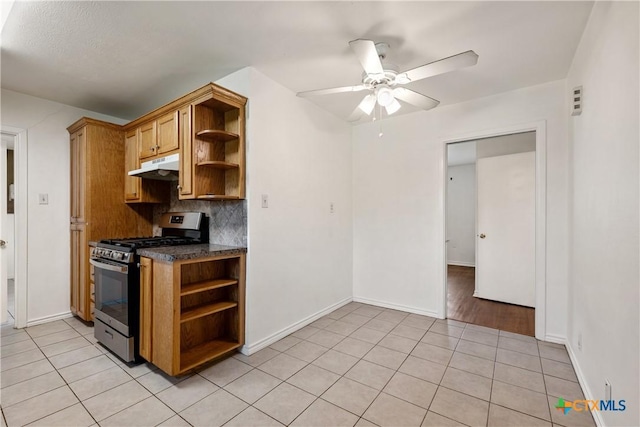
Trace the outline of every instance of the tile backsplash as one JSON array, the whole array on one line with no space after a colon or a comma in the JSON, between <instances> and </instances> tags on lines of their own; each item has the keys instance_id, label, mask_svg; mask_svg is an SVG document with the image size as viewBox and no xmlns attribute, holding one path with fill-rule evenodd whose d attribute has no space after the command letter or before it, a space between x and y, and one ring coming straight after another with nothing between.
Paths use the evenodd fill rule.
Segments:
<instances>
[{"instance_id":1,"label":"tile backsplash","mask_svg":"<svg viewBox=\"0 0 640 427\"><path fill-rule=\"evenodd\" d=\"M153 213L154 231L154 235L161 235L161 230L159 224L161 215L166 212L183 211L192 211L205 213L209 218L209 222L210 242L225 245L247 247L247 211L246 200L203 201L197 200L178 200L177 189L172 185L170 204L163 204L154 206Z\"/></svg>"}]
</instances>

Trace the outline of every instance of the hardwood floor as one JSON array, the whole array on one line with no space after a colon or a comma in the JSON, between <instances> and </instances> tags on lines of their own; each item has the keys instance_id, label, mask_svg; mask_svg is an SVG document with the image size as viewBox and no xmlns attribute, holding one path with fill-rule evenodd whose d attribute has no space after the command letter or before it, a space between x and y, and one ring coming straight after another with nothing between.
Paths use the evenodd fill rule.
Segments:
<instances>
[{"instance_id":1,"label":"hardwood floor","mask_svg":"<svg viewBox=\"0 0 640 427\"><path fill-rule=\"evenodd\" d=\"M448 318L474 324L531 336L535 336L534 319L535 308L531 308L477 298L473 296L475 285L475 267L450 266L448 268L448 306L447 310Z\"/></svg>"}]
</instances>

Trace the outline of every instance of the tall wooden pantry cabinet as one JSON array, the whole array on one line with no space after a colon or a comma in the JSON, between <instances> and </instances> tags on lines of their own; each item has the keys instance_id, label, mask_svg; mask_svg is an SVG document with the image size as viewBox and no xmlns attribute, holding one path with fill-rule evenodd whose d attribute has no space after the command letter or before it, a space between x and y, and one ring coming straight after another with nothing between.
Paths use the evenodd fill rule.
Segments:
<instances>
[{"instance_id":1,"label":"tall wooden pantry cabinet","mask_svg":"<svg viewBox=\"0 0 640 427\"><path fill-rule=\"evenodd\" d=\"M88 322L93 320L94 299L91 284L92 273L89 261L90 251L89 242L109 238L141 236L150 236L152 232L152 212L150 207L143 205L129 206L123 200L124 178L123 174L125 153L124 132L121 126L89 118L82 118L67 128L70 134L70 164L71 168L70 227L71 237L70 306L73 314Z\"/></svg>"}]
</instances>

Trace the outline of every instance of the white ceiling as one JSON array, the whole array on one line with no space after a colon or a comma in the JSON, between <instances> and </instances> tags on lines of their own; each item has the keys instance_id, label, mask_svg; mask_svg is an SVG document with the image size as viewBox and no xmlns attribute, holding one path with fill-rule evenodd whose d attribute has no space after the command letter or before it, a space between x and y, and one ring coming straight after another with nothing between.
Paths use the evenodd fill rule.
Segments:
<instances>
[{"instance_id":1,"label":"white ceiling","mask_svg":"<svg viewBox=\"0 0 640 427\"><path fill-rule=\"evenodd\" d=\"M570 65L593 3L577 1L502 2L353 2L349 1L333 2L75 2L15 2L2 31L1 83L4 88L127 119L135 118L200 86L246 66L252 66L294 92L360 83L362 69L347 45L350 40L362 38L388 42L392 47L387 59L405 70L470 49L480 55L476 66L410 84L409 88L437 99L444 105L564 78ZM312 102L345 119L364 95L347 93L314 98ZM405 105L398 114L416 110Z\"/></svg>"}]
</instances>

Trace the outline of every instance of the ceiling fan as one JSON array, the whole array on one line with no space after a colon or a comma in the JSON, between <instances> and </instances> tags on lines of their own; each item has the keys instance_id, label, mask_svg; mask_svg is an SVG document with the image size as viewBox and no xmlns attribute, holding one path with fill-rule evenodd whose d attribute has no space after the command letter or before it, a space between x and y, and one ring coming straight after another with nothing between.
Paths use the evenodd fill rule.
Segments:
<instances>
[{"instance_id":1,"label":"ceiling fan","mask_svg":"<svg viewBox=\"0 0 640 427\"><path fill-rule=\"evenodd\" d=\"M438 105L439 101L401 86L405 84L477 64L478 55L471 50L420 66L400 73L395 65L384 62L389 48L388 43L375 43L370 40L358 39L348 42L365 71L360 85L314 90L297 93L297 96L304 97L347 92L370 91L364 98L349 117L349 121L356 121L364 114L371 115L375 107L376 103L385 109L390 116L401 108L400 100L424 110L432 109Z\"/></svg>"}]
</instances>

